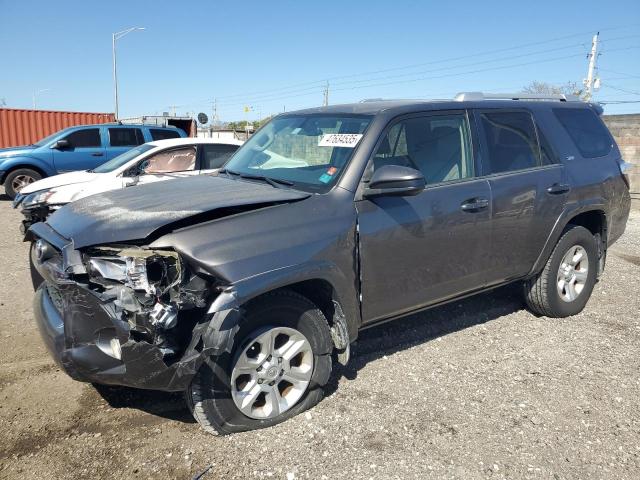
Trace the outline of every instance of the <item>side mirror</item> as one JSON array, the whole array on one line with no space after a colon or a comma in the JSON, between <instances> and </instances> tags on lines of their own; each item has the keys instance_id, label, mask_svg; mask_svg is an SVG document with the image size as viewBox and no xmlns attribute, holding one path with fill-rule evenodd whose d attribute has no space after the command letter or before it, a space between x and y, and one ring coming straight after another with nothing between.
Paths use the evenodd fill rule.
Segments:
<instances>
[{"instance_id":1,"label":"side mirror","mask_svg":"<svg viewBox=\"0 0 640 480\"><path fill-rule=\"evenodd\" d=\"M65 149L70 148L71 145L69 141L65 139L61 139L61 140L56 141L52 147L52 148L60 150L64 150Z\"/></svg>"},{"instance_id":2,"label":"side mirror","mask_svg":"<svg viewBox=\"0 0 640 480\"><path fill-rule=\"evenodd\" d=\"M376 170L372 176L368 186L363 193L363 197L368 198L387 196L411 196L416 195L423 191L426 185L426 181L423 174L419 171L413 168L396 165L385 165Z\"/></svg>"}]
</instances>

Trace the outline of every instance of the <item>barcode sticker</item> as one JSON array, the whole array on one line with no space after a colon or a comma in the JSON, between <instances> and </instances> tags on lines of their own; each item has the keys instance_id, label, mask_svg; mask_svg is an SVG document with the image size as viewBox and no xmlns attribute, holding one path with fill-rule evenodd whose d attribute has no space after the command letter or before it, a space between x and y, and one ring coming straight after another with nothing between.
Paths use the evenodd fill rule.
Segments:
<instances>
[{"instance_id":1,"label":"barcode sticker","mask_svg":"<svg viewBox=\"0 0 640 480\"><path fill-rule=\"evenodd\" d=\"M325 147L339 147L354 148L358 143L363 136L363 134L324 134L319 141L318 146Z\"/></svg>"}]
</instances>

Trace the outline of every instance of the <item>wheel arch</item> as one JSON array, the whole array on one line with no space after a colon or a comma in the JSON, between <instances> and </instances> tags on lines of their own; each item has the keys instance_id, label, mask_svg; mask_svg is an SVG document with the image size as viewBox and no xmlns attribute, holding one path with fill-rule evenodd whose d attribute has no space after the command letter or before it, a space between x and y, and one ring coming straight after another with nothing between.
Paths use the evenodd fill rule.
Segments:
<instances>
[{"instance_id":1,"label":"wheel arch","mask_svg":"<svg viewBox=\"0 0 640 480\"><path fill-rule=\"evenodd\" d=\"M332 328L334 325L343 327L349 343L356 339L361 320L356 288L335 266L324 264L292 266L255 276L227 287L212 303L208 312L210 316L206 330L202 333L205 348L218 352L231 349L233 342L233 338L242 319L242 312L251 302L277 291L286 289L296 292L309 300L321 310Z\"/></svg>"},{"instance_id":2,"label":"wheel arch","mask_svg":"<svg viewBox=\"0 0 640 480\"><path fill-rule=\"evenodd\" d=\"M606 254L608 231L608 224L606 211L603 203L597 202L591 202L566 211L559 217L547 240L530 273L532 275L539 273L544 267L558 241L569 225L582 226L591 232L594 236L599 235L602 243L598 246L598 254L601 261L599 267L599 273L601 273L604 267L604 261Z\"/></svg>"},{"instance_id":3,"label":"wheel arch","mask_svg":"<svg viewBox=\"0 0 640 480\"><path fill-rule=\"evenodd\" d=\"M19 162L11 165L4 171L3 175L0 179L0 184L4 184L5 181L8 175L14 171L20 169L28 169L33 170L37 172L44 178L50 176L47 172L42 166L32 163Z\"/></svg>"}]
</instances>

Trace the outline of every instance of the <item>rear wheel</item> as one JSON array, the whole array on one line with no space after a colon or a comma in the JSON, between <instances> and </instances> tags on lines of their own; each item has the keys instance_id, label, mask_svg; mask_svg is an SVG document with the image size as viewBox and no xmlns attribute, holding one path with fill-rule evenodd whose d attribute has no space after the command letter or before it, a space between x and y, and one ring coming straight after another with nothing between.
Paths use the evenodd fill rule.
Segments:
<instances>
[{"instance_id":1,"label":"rear wheel","mask_svg":"<svg viewBox=\"0 0 640 480\"><path fill-rule=\"evenodd\" d=\"M36 181L41 179L42 175L36 171L31 169L22 168L11 171L6 177L4 182L5 188L5 193L12 199L25 187Z\"/></svg>"},{"instance_id":2,"label":"rear wheel","mask_svg":"<svg viewBox=\"0 0 640 480\"><path fill-rule=\"evenodd\" d=\"M580 226L569 226L558 242L544 268L542 272L524 284L525 299L528 306L534 313L550 317L565 317L577 314L582 311L590 297L596 281L598 266L598 251L594 235L588 230Z\"/></svg>"},{"instance_id":3,"label":"rear wheel","mask_svg":"<svg viewBox=\"0 0 640 480\"><path fill-rule=\"evenodd\" d=\"M306 298L290 291L278 291L263 297L249 305L239 330L235 336L232 352L207 358L197 373L186 393L188 403L194 416L203 428L211 433L225 434L267 427L281 422L302 412L318 403L322 398L324 385L328 382L332 366L331 354L333 346L328 324L322 312Z\"/></svg>"}]
</instances>

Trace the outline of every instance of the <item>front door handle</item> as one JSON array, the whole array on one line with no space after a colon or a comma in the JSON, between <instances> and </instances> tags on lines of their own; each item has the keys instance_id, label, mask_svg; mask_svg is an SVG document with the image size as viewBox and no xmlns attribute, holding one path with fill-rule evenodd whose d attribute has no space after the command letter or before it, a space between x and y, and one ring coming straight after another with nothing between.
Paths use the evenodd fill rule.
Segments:
<instances>
[{"instance_id":1,"label":"front door handle","mask_svg":"<svg viewBox=\"0 0 640 480\"><path fill-rule=\"evenodd\" d=\"M554 183L554 184L548 187L546 191L550 194L555 195L557 195L567 193L570 191L570 186L567 184Z\"/></svg>"},{"instance_id":2,"label":"front door handle","mask_svg":"<svg viewBox=\"0 0 640 480\"><path fill-rule=\"evenodd\" d=\"M98 157L100 157L104 155L103 153L99 152L98 152L91 153L91 156Z\"/></svg>"},{"instance_id":3,"label":"front door handle","mask_svg":"<svg viewBox=\"0 0 640 480\"><path fill-rule=\"evenodd\" d=\"M463 202L460 207L462 211L469 212L476 212L485 209L489 206L489 200L485 198L473 198Z\"/></svg>"}]
</instances>

